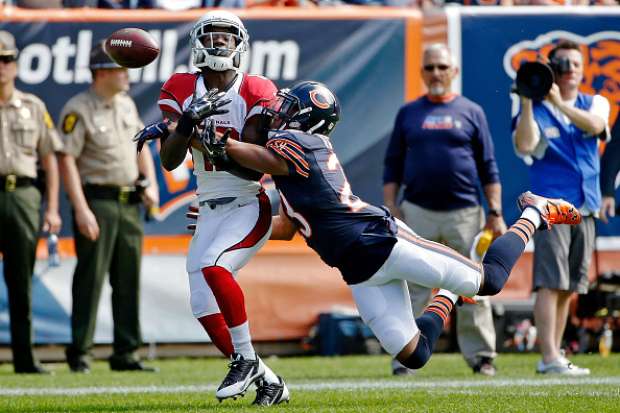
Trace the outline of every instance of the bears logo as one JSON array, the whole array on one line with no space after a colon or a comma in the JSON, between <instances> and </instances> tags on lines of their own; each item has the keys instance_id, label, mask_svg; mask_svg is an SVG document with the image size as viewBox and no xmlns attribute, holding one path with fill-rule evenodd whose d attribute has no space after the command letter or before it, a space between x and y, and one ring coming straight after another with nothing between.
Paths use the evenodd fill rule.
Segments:
<instances>
[{"instance_id":1,"label":"bears logo","mask_svg":"<svg viewBox=\"0 0 620 413\"><path fill-rule=\"evenodd\" d=\"M559 40L566 39L580 44L584 62L584 78L580 91L589 94L600 94L608 99L611 107L609 125L613 125L620 109L620 66L618 62L618 56L620 56L620 32L608 31L595 33L588 36L581 36L567 31L553 31L539 36L534 40L524 40L510 47L504 55L503 64L505 71L512 79L516 79L516 71L524 61L535 61L538 55L547 56L549 52ZM513 95L513 116L518 108L518 100Z\"/></svg>"},{"instance_id":2,"label":"bears logo","mask_svg":"<svg viewBox=\"0 0 620 413\"><path fill-rule=\"evenodd\" d=\"M313 104L317 107L321 109L328 109L330 105L329 106L329 102L325 96L320 93L320 91L316 90L312 90L309 94L311 100Z\"/></svg>"}]
</instances>

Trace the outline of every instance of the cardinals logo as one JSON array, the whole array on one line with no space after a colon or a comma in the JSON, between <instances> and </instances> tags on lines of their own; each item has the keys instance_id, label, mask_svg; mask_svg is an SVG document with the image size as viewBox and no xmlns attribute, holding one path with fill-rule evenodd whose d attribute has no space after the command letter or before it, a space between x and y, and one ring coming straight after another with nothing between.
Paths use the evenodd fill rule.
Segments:
<instances>
[{"instance_id":1,"label":"cardinals logo","mask_svg":"<svg viewBox=\"0 0 620 413\"><path fill-rule=\"evenodd\" d=\"M589 94L599 94L607 98L610 103L611 108L609 124L613 125L620 109L620 65L618 59L620 55L620 32L605 31L592 34L588 36L581 36L567 31L554 31L541 35L533 40L524 40L510 47L504 55L503 63L504 69L508 76L515 80L517 70L524 61L535 61L539 55L546 56L559 40L564 39L574 41L580 45L584 63L584 76L580 91ZM513 115L518 107L518 99L513 96Z\"/></svg>"}]
</instances>

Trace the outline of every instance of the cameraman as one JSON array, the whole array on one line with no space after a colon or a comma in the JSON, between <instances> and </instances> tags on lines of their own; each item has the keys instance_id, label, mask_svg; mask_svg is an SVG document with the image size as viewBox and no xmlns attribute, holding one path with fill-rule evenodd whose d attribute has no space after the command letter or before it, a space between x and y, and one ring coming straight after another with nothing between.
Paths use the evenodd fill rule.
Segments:
<instances>
[{"instance_id":1,"label":"cameraman","mask_svg":"<svg viewBox=\"0 0 620 413\"><path fill-rule=\"evenodd\" d=\"M588 289L588 271L595 240L594 218L601 207L601 194L599 186L599 174L600 166L598 154L599 138L607 139L609 135L607 125L610 108L608 101L600 95L588 95L578 91L583 77L583 58L578 44L571 41L560 41L550 52L548 56L556 80L543 101L537 101L521 96L520 114L513 123L513 129L516 151L519 156L534 158L530 167L531 190L546 197L562 198L580 208L584 220L577 226L555 226L549 231L539 231L534 237L535 248L534 259L534 288L537 292L534 310L534 315L540 341L542 356L536 372L569 375L589 375L590 369L577 367L566 359L560 349L569 309L569 300L573 292L586 293Z\"/></svg>"}]
</instances>

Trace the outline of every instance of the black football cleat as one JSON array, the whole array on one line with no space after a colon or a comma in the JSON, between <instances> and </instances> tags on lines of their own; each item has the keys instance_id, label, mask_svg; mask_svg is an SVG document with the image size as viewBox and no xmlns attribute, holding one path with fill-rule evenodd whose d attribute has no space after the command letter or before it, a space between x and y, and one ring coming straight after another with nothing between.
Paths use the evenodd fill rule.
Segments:
<instances>
[{"instance_id":1,"label":"black football cleat","mask_svg":"<svg viewBox=\"0 0 620 413\"><path fill-rule=\"evenodd\" d=\"M289 391L283 379L279 375L278 377L279 383L267 383L264 379L257 381L256 385L257 387L255 399L251 405L266 406L276 405L284 402L288 403L290 400L290 396Z\"/></svg>"},{"instance_id":2,"label":"black football cleat","mask_svg":"<svg viewBox=\"0 0 620 413\"><path fill-rule=\"evenodd\" d=\"M263 366L256 355L256 360L246 360L239 354L233 353L231 362L229 365L229 371L221 384L216 391L216 398L220 400L244 395L250 385L258 381L263 377L265 372Z\"/></svg>"}]
</instances>

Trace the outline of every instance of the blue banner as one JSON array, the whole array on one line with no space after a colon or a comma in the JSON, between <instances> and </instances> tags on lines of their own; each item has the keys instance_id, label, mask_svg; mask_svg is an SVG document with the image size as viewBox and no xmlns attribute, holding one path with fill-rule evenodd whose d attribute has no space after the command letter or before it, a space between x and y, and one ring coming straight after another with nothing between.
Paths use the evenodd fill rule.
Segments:
<instances>
[{"instance_id":1,"label":"blue banner","mask_svg":"<svg viewBox=\"0 0 620 413\"><path fill-rule=\"evenodd\" d=\"M272 20L248 19L244 22L251 36L251 48L242 62L242 69L251 73L266 75L282 88L299 80L317 80L325 83L335 91L340 100L343 111L342 119L333 136L334 145L344 166L349 171L353 190L370 202L381 202L381 157L374 156L378 148L382 152L396 112L404 99L404 58L405 26L404 19ZM190 59L189 34L193 22L126 23L89 22L1 23L0 29L12 32L16 37L20 51L17 88L36 94L44 101L56 123L62 107L69 98L87 88L91 79L88 67L89 52L92 45L121 27L141 27L150 32L161 46L161 54L155 62L144 68L129 71L132 84L131 95L135 100L145 123L153 122L161 116L156 103L161 85L175 72L188 71ZM172 234L183 232L185 226L184 207L192 198L196 182L189 168L181 168L170 174L159 168L158 172L162 204L161 215L146 225L146 234ZM69 209L63 196L63 236L70 233ZM158 166L158 156L152 145L152 151ZM354 166L360 163L365 166L361 169Z\"/></svg>"},{"instance_id":2,"label":"blue banner","mask_svg":"<svg viewBox=\"0 0 620 413\"><path fill-rule=\"evenodd\" d=\"M503 198L507 221L512 222L517 216L518 212L514 201L519 194L529 188L528 166L514 154L510 128L511 114L519 106L514 94L512 101L509 93L518 67L525 60L534 60L539 50L544 56L558 39L569 39L583 45L585 71L582 92L606 96L612 107L612 121L616 119L620 102L620 72L617 67L620 50L620 13L611 10L570 13L564 8L557 12L550 12L539 8L541 15L528 12L503 12L483 13L468 8L461 11L462 76L462 93L481 105L486 112L494 140L503 189ZM620 219L614 219L610 225L598 225L598 235L620 235Z\"/></svg>"}]
</instances>

